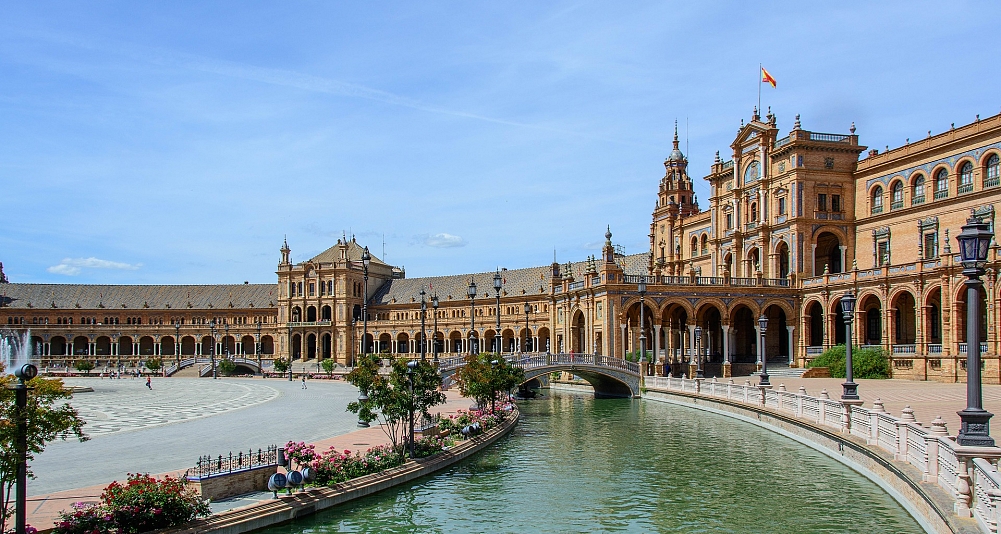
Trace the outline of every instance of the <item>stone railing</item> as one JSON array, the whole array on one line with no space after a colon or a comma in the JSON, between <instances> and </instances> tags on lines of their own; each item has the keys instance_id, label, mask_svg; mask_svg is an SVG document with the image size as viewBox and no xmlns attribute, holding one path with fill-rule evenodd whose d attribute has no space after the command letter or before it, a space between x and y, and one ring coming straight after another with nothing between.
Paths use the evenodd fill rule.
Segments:
<instances>
[{"instance_id":1,"label":"stone railing","mask_svg":"<svg viewBox=\"0 0 1001 534\"><path fill-rule=\"evenodd\" d=\"M936 484L954 498L953 512L960 517L974 517L983 533L997 533L1001 520L1001 477L997 469L1001 447L970 447L958 445L953 437L949 436L945 421L938 417L926 427L919 423L909 406L903 409L900 417L895 417L884 410L878 398L869 409L829 398L826 389L817 397L808 395L804 386L797 392L787 392L782 384L776 389L761 388L746 381L742 384L712 380L665 377L645 377L645 387L649 389L722 399L756 408L791 414L809 424L830 429L859 438L869 446L892 454L894 460L910 464L921 473L921 482Z\"/></svg>"}]
</instances>

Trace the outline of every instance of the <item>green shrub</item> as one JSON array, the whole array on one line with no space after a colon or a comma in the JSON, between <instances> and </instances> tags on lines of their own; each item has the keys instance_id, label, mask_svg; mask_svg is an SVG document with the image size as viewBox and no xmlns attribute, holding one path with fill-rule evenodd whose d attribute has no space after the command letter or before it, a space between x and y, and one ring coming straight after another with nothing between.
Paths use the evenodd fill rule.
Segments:
<instances>
[{"instance_id":1,"label":"green shrub","mask_svg":"<svg viewBox=\"0 0 1001 534\"><path fill-rule=\"evenodd\" d=\"M76 370L89 374L89 372L95 368L94 363L88 360L80 359L75 362L74 366Z\"/></svg>"},{"instance_id":2,"label":"green shrub","mask_svg":"<svg viewBox=\"0 0 1001 534\"><path fill-rule=\"evenodd\" d=\"M225 358L220 360L218 364L218 368L219 372L225 376L229 376L233 375L237 368L236 363L229 359Z\"/></svg>"},{"instance_id":3,"label":"green shrub","mask_svg":"<svg viewBox=\"0 0 1001 534\"><path fill-rule=\"evenodd\" d=\"M890 369L889 360L884 350L880 348L862 348L854 347L852 352L853 368L853 378L857 379L866 378L883 379L888 378ZM846 378L845 345L841 344L830 348L809 363L807 367L827 367L834 378Z\"/></svg>"}]
</instances>

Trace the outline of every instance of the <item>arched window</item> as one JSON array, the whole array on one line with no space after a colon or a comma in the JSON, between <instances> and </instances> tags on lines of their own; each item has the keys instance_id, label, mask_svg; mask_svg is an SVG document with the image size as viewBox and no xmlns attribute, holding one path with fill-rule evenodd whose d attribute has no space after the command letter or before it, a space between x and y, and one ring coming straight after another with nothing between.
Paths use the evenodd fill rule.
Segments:
<instances>
[{"instance_id":1,"label":"arched window","mask_svg":"<svg viewBox=\"0 0 1001 534\"><path fill-rule=\"evenodd\" d=\"M875 215L883 212L883 189L878 186L872 191L871 204L871 214Z\"/></svg>"},{"instance_id":2,"label":"arched window","mask_svg":"<svg viewBox=\"0 0 1001 534\"><path fill-rule=\"evenodd\" d=\"M760 167L759 162L755 160L750 163L746 169L744 173L744 183L748 183L756 181L760 176Z\"/></svg>"},{"instance_id":3,"label":"arched window","mask_svg":"<svg viewBox=\"0 0 1001 534\"><path fill-rule=\"evenodd\" d=\"M1001 164L1001 158L996 154L991 154L987 160L984 171L983 188L994 187L1001 185L1001 174L999 174L999 164Z\"/></svg>"},{"instance_id":4,"label":"arched window","mask_svg":"<svg viewBox=\"0 0 1001 534\"><path fill-rule=\"evenodd\" d=\"M967 161L962 164L959 171L959 178L958 193L965 193L973 191L973 165Z\"/></svg>"},{"instance_id":5,"label":"arched window","mask_svg":"<svg viewBox=\"0 0 1001 534\"><path fill-rule=\"evenodd\" d=\"M708 238L706 234L703 234L701 238L701 252L704 256L705 255L709 254L708 242Z\"/></svg>"},{"instance_id":6,"label":"arched window","mask_svg":"<svg viewBox=\"0 0 1001 534\"><path fill-rule=\"evenodd\" d=\"M935 176L935 185L934 200L943 199L948 197L948 173L946 169L940 169Z\"/></svg>"},{"instance_id":7,"label":"arched window","mask_svg":"<svg viewBox=\"0 0 1001 534\"><path fill-rule=\"evenodd\" d=\"M898 180L892 184L891 189L891 209L899 209L903 207L903 183Z\"/></svg>"},{"instance_id":8,"label":"arched window","mask_svg":"<svg viewBox=\"0 0 1001 534\"><path fill-rule=\"evenodd\" d=\"M912 185L912 205L918 205L924 203L925 199L925 192L924 179L923 175L919 174L913 178Z\"/></svg>"},{"instance_id":9,"label":"arched window","mask_svg":"<svg viewBox=\"0 0 1001 534\"><path fill-rule=\"evenodd\" d=\"M750 221L754 222L758 220L758 208L757 203L752 202L750 206Z\"/></svg>"},{"instance_id":10,"label":"arched window","mask_svg":"<svg viewBox=\"0 0 1001 534\"><path fill-rule=\"evenodd\" d=\"M697 255L698 255L698 241L697 237L693 236L691 242L691 256L693 257Z\"/></svg>"}]
</instances>

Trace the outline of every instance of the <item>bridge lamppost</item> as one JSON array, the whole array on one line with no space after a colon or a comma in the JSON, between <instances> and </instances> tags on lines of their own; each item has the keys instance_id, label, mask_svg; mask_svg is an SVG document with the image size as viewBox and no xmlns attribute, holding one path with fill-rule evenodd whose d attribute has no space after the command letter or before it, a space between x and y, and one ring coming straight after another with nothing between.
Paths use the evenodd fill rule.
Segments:
<instances>
[{"instance_id":1,"label":"bridge lamppost","mask_svg":"<svg viewBox=\"0 0 1001 534\"><path fill-rule=\"evenodd\" d=\"M761 356L762 370L761 368L759 386L763 386L770 387L769 376L767 373L766 334L768 319L763 313L758 319L760 334Z\"/></svg>"},{"instance_id":2,"label":"bridge lamppost","mask_svg":"<svg viewBox=\"0 0 1001 534\"><path fill-rule=\"evenodd\" d=\"M989 434L989 421L993 414L983 409L982 402L980 333L980 292L983 286L981 278L984 273L990 244L994 235L988 224L970 216L957 238L960 245L961 262L964 267L962 273L968 278L964 283L967 288L966 303L967 339L967 406L964 410L957 412L961 419L961 428L957 437L957 444L967 446L995 446L995 441Z\"/></svg>"},{"instance_id":3,"label":"bridge lamppost","mask_svg":"<svg viewBox=\"0 0 1001 534\"><path fill-rule=\"evenodd\" d=\"M439 300L436 293L431 297L431 300L434 318L434 329L432 347L433 360L437 368L438 362L438 345L437 341L438 327L438 314Z\"/></svg>"},{"instance_id":4,"label":"bridge lamppost","mask_svg":"<svg viewBox=\"0 0 1001 534\"><path fill-rule=\"evenodd\" d=\"M224 360L231 361L231 357L230 353L229 342L230 337L229 330L229 325L227 321L224 324L225 331L224 344ZM213 366L213 378L217 378L217 372L215 366Z\"/></svg>"},{"instance_id":5,"label":"bridge lamppost","mask_svg":"<svg viewBox=\"0 0 1001 534\"><path fill-rule=\"evenodd\" d=\"M421 362L426 361L426 348L427 344L426 335L426 313L427 307L425 290L422 288L420 292L421 302L420 308L421 310Z\"/></svg>"},{"instance_id":6,"label":"bridge lamppost","mask_svg":"<svg viewBox=\"0 0 1001 534\"><path fill-rule=\"evenodd\" d=\"M469 338L469 354L475 354L474 344L475 326L475 308L474 301L477 289L474 281L471 277L470 283L467 289L467 294L470 298L471 312L470 318L471 322Z\"/></svg>"},{"instance_id":7,"label":"bridge lamppost","mask_svg":"<svg viewBox=\"0 0 1001 534\"><path fill-rule=\"evenodd\" d=\"M215 356L216 349L215 332L216 321L214 318L209 322L210 330L211 343L210 350L210 362L213 379L217 379L216 375Z\"/></svg>"},{"instance_id":8,"label":"bridge lamppost","mask_svg":"<svg viewBox=\"0 0 1001 534\"><path fill-rule=\"evenodd\" d=\"M644 319L645 298L646 286L645 279L641 279L637 289L640 296L640 309L639 322L640 334L639 338L640 346L640 355L638 361L641 365L645 360L645 355L646 343Z\"/></svg>"},{"instance_id":9,"label":"bridge lamppost","mask_svg":"<svg viewBox=\"0 0 1001 534\"><path fill-rule=\"evenodd\" d=\"M852 334L854 307L856 300L855 296L849 291L842 296L840 303L844 321L846 328L846 380L843 384L843 393L840 399L848 401L856 401L860 400L857 390L858 386L853 380L852 343Z\"/></svg>"},{"instance_id":10,"label":"bridge lamppost","mask_svg":"<svg viewBox=\"0 0 1001 534\"><path fill-rule=\"evenodd\" d=\"M704 374L702 352L702 334L703 332L701 326L696 326L694 330L695 336L695 347L697 362L696 378L705 378Z\"/></svg>"},{"instance_id":11,"label":"bridge lamppost","mask_svg":"<svg viewBox=\"0 0 1001 534\"><path fill-rule=\"evenodd\" d=\"M500 354L503 350L502 343L503 340L501 334L500 294L503 283L503 281L498 268L493 279L493 284L496 294L496 319L495 342L494 342L496 354Z\"/></svg>"},{"instance_id":12,"label":"bridge lamppost","mask_svg":"<svg viewBox=\"0 0 1001 534\"><path fill-rule=\"evenodd\" d=\"M367 333L367 311L368 289L368 269L371 261L371 257L367 245L364 249L361 257L363 266L364 294L362 312L363 328L362 345L361 350L362 354L366 354Z\"/></svg>"},{"instance_id":13,"label":"bridge lamppost","mask_svg":"<svg viewBox=\"0 0 1001 534\"><path fill-rule=\"evenodd\" d=\"M258 367L258 371L263 373L261 363L261 332L262 324L259 317L256 322L256 331L255 352L257 359Z\"/></svg>"},{"instance_id":14,"label":"bridge lamppost","mask_svg":"<svg viewBox=\"0 0 1001 534\"><path fill-rule=\"evenodd\" d=\"M532 305L526 302L524 305L524 309L526 317L526 335L524 347L524 352L530 352L532 347L531 346L531 333L529 323L529 315L532 310Z\"/></svg>"}]
</instances>

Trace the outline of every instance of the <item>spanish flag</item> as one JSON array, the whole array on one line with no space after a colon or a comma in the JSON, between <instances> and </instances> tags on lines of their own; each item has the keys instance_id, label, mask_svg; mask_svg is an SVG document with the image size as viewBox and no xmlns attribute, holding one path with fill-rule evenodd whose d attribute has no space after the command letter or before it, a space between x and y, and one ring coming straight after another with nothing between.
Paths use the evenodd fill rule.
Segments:
<instances>
[{"instance_id":1,"label":"spanish flag","mask_svg":"<svg viewBox=\"0 0 1001 534\"><path fill-rule=\"evenodd\" d=\"M774 89L776 86L776 81L770 74L769 72L762 67L760 67L761 73L761 82L766 82L770 84Z\"/></svg>"}]
</instances>

